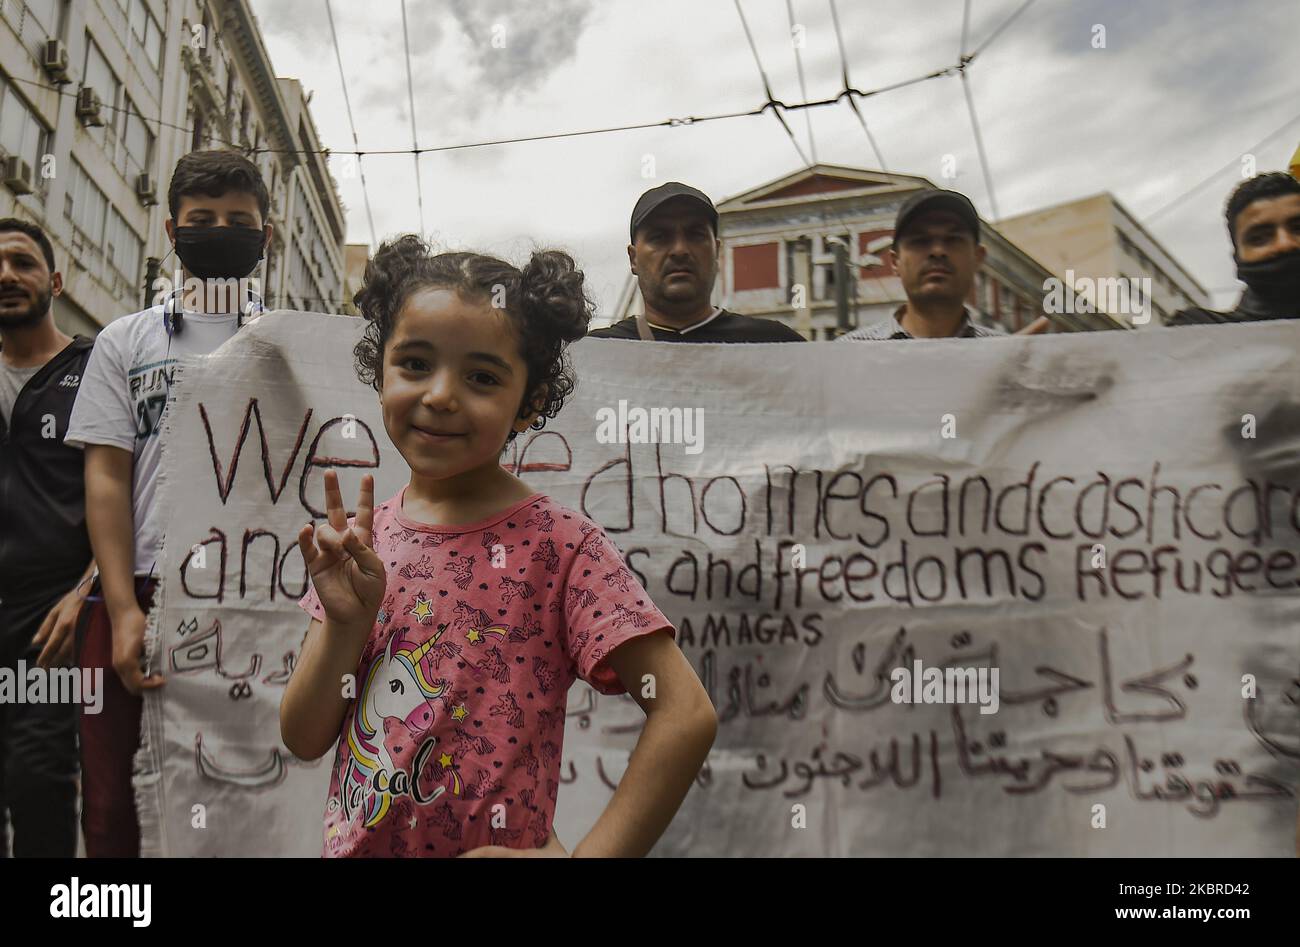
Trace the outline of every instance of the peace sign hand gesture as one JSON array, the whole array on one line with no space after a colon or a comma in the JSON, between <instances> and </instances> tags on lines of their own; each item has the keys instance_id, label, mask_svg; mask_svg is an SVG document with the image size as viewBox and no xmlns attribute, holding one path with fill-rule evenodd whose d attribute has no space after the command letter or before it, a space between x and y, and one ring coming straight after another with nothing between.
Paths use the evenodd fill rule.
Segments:
<instances>
[{"instance_id":1,"label":"peace sign hand gesture","mask_svg":"<svg viewBox=\"0 0 1300 947\"><path fill-rule=\"evenodd\" d=\"M354 523L349 527L336 472L330 469L325 474L326 524L304 526L298 536L299 547L316 593L330 621L341 626L371 628L380 607L386 587L386 576L382 561L371 547L374 497L374 481L371 475L363 476Z\"/></svg>"}]
</instances>

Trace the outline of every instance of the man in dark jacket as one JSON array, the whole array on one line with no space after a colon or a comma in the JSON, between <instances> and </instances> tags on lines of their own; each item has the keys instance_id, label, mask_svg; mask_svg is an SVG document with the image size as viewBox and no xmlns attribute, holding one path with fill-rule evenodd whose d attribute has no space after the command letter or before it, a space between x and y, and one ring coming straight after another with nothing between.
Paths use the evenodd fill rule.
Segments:
<instances>
[{"instance_id":1,"label":"man in dark jacket","mask_svg":"<svg viewBox=\"0 0 1300 947\"><path fill-rule=\"evenodd\" d=\"M1180 311L1167 323L1172 326L1300 318L1300 182L1286 173L1272 172L1259 175L1240 184L1227 202L1226 217L1239 279L1247 285L1235 309L1229 312L1193 308Z\"/></svg>"},{"instance_id":2,"label":"man in dark jacket","mask_svg":"<svg viewBox=\"0 0 1300 947\"><path fill-rule=\"evenodd\" d=\"M61 274L56 271L52 246L40 227L9 217L0 221L0 511L0 670L10 687L0 687L0 857L9 849L4 815L7 808L15 856L73 857L76 853L77 734L78 706L47 685L38 700L25 683L71 660L76 622L93 567L84 511L83 460L80 452L62 442L93 341L65 335L54 324L51 299L62 291Z\"/></svg>"},{"instance_id":3,"label":"man in dark jacket","mask_svg":"<svg viewBox=\"0 0 1300 947\"><path fill-rule=\"evenodd\" d=\"M589 333L591 337L691 342L780 342L805 340L794 329L778 321L741 315L713 306L710 301L717 274L721 245L717 235L718 215L711 200L697 189L674 181L643 193L634 208L631 219L628 253L631 270L637 277L646 312Z\"/></svg>"}]
</instances>

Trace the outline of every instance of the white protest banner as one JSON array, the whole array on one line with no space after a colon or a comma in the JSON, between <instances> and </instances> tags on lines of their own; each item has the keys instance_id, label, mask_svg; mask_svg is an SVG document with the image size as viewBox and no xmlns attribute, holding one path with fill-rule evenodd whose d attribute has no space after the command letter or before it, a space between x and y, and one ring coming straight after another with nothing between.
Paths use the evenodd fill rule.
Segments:
<instances>
[{"instance_id":1,"label":"white protest banner","mask_svg":"<svg viewBox=\"0 0 1300 947\"><path fill-rule=\"evenodd\" d=\"M585 340L573 348L579 388L558 418L518 439L502 458L532 486L602 522L665 615L712 697L721 719L713 754L655 853L671 855L1288 855L1293 849L1300 762L1300 325L1277 324L970 341L723 346ZM350 503L363 473L374 470L380 499L396 494L408 471L384 433L375 393L355 381L351 356L360 321L316 314L269 313L210 357L185 364L168 417L163 493L166 539L152 662L168 685L149 694L138 784L146 851L174 855L319 854L329 760L297 762L279 742L278 703L308 623L295 603L306 581L294 538L302 523L321 516L323 471L336 468ZM644 716L629 697L602 697L580 682L570 695L556 831L573 846L612 796Z\"/></svg>"}]
</instances>

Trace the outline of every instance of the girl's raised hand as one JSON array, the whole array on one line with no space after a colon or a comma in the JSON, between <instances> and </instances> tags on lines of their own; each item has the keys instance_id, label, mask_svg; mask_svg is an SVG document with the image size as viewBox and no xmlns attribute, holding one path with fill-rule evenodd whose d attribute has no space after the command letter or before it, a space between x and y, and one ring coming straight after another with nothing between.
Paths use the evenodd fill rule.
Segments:
<instances>
[{"instance_id":1,"label":"girl's raised hand","mask_svg":"<svg viewBox=\"0 0 1300 947\"><path fill-rule=\"evenodd\" d=\"M386 589L386 576L382 561L372 548L372 532L374 497L374 481L371 475L363 476L354 523L349 527L336 472L328 469L324 478L327 521L319 526L305 525L298 535L299 547L316 593L330 621L341 625L370 627L374 622Z\"/></svg>"}]
</instances>

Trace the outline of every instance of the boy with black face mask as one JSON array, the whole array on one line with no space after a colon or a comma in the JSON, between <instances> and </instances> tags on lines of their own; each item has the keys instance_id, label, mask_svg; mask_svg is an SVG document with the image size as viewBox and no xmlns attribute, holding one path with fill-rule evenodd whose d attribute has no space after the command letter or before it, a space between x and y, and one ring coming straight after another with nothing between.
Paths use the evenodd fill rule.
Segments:
<instances>
[{"instance_id":1,"label":"boy with black face mask","mask_svg":"<svg viewBox=\"0 0 1300 947\"><path fill-rule=\"evenodd\" d=\"M1300 318L1300 180L1282 172L1271 172L1249 179L1237 187L1228 201L1226 216L1239 278L1247 286L1235 310L1226 313L1196 308L1180 311L1169 321L1168 325L1184 325Z\"/></svg>"},{"instance_id":2,"label":"boy with black face mask","mask_svg":"<svg viewBox=\"0 0 1300 947\"><path fill-rule=\"evenodd\" d=\"M102 712L81 717L83 832L88 856L136 857L139 853L139 831L131 778L133 757L139 743L143 690L163 685L159 674L145 675L141 666L146 618L157 583L157 561L161 538L155 492L161 457L160 430L174 365L181 356L208 354L233 336L245 320L260 313L261 303L250 282L270 238L268 191L255 164L231 151L204 151L187 154L177 163L169 188L167 232L183 269L181 282L149 309L113 321L98 336L71 417L65 444L84 448L87 520L98 573L83 613L77 659L82 668L104 668Z\"/></svg>"}]
</instances>

